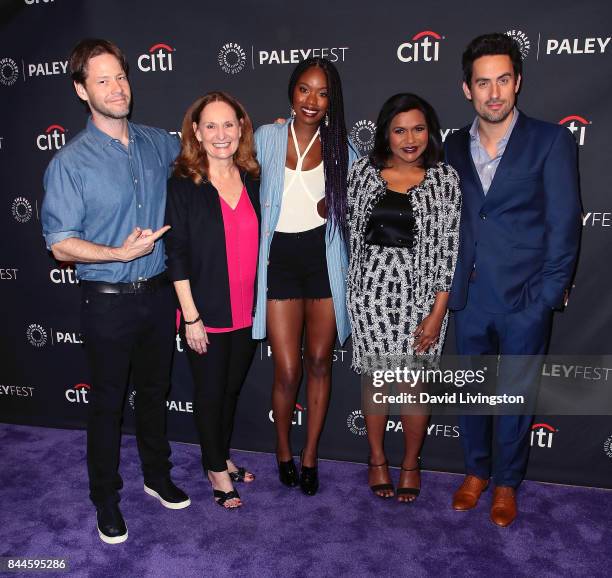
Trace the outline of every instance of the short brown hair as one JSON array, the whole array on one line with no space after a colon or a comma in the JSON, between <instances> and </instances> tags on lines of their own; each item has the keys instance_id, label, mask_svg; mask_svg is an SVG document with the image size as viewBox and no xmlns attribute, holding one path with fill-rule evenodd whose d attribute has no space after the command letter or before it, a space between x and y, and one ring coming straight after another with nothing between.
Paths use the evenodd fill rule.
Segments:
<instances>
[{"instance_id":1,"label":"short brown hair","mask_svg":"<svg viewBox=\"0 0 612 578\"><path fill-rule=\"evenodd\" d=\"M87 77L88 71L87 67L90 59L103 54L110 54L116 57L120 63L126 75L128 74L128 64L125 56L119 47L112 42L104 39L92 38L88 38L82 40L75 46L70 55L69 60L69 67L72 80L80 84L84 84Z\"/></svg>"},{"instance_id":2,"label":"short brown hair","mask_svg":"<svg viewBox=\"0 0 612 578\"><path fill-rule=\"evenodd\" d=\"M180 177L191 178L196 185L208 179L208 159L195 135L193 128L193 123L199 124L201 113L208 104L215 102L223 102L232 107L241 123L242 132L238 148L234 155L234 162L240 169L245 171L253 178L259 177L260 168L255 157L253 127L250 118L241 103L229 94L219 91L212 91L199 98L190 106L185 115L182 123L181 148L180 154L175 162L174 174Z\"/></svg>"}]
</instances>

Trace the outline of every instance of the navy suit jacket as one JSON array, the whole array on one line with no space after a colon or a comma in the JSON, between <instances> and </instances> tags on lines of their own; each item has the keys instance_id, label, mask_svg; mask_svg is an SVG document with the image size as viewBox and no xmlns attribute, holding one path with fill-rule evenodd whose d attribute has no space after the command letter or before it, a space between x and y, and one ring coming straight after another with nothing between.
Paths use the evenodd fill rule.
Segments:
<instances>
[{"instance_id":1,"label":"navy suit jacket","mask_svg":"<svg viewBox=\"0 0 612 578\"><path fill-rule=\"evenodd\" d=\"M459 174L463 200L460 230L459 253L448 305L453 311L465 308L470 277L474 270L481 292L483 310L494 313L506 313L520 311L538 301L552 308L561 307L565 290L569 285L576 261L581 227L577 161L577 144L567 128L527 117L521 111L486 197L471 156L469 125L449 136L445 145L447 162L453 166Z\"/></svg>"}]
</instances>

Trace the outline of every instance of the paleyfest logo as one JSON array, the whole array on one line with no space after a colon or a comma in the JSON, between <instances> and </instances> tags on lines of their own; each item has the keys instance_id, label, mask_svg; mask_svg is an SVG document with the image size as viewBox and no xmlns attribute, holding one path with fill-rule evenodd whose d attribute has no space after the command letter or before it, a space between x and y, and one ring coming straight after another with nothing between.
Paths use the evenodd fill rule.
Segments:
<instances>
[{"instance_id":1,"label":"paleyfest logo","mask_svg":"<svg viewBox=\"0 0 612 578\"><path fill-rule=\"evenodd\" d=\"M604 445L604 451L607 456L612 459L612 435L605 440Z\"/></svg>"},{"instance_id":2,"label":"paleyfest logo","mask_svg":"<svg viewBox=\"0 0 612 578\"><path fill-rule=\"evenodd\" d=\"M433 31L429 30L425 30L414 35L410 42L406 42L399 45L397 49L397 57L400 61L405 63L422 61L429 62L439 60L439 52L440 42L444 37Z\"/></svg>"},{"instance_id":3,"label":"paleyfest logo","mask_svg":"<svg viewBox=\"0 0 612 578\"><path fill-rule=\"evenodd\" d=\"M139 70L143 72L164 72L173 70L173 63L172 59L175 49L164 43L157 43L150 47L148 52L139 56L137 62Z\"/></svg>"},{"instance_id":4,"label":"paleyfest logo","mask_svg":"<svg viewBox=\"0 0 612 578\"><path fill-rule=\"evenodd\" d=\"M572 55L597 54L604 54L610 43L612 37L592 37L588 38L579 38L547 39L546 44L546 55L554 54L559 55L565 54Z\"/></svg>"},{"instance_id":5,"label":"paleyfest logo","mask_svg":"<svg viewBox=\"0 0 612 578\"><path fill-rule=\"evenodd\" d=\"M222 70L228 74L236 74L242 71L246 64L246 53L239 44L231 42L223 45L220 50L217 57L218 63Z\"/></svg>"},{"instance_id":6,"label":"paleyfest logo","mask_svg":"<svg viewBox=\"0 0 612 578\"><path fill-rule=\"evenodd\" d=\"M11 86L14 85L18 78L19 74L19 68L16 62L10 58L6 57L1 59L0 60L0 84L7 86Z\"/></svg>"},{"instance_id":7,"label":"paleyfest logo","mask_svg":"<svg viewBox=\"0 0 612 578\"><path fill-rule=\"evenodd\" d=\"M193 413L193 402L189 401L188 402L172 400L166 400L166 406L168 411L171 411L183 413ZM128 397L128 401L131 408L135 411L136 403L136 390L133 388Z\"/></svg>"},{"instance_id":8,"label":"paleyfest logo","mask_svg":"<svg viewBox=\"0 0 612 578\"><path fill-rule=\"evenodd\" d=\"M583 146L585 143L586 127L592 124L592 123L583 117L578 115L569 115L560 120L558 124L566 127L575 137L579 146Z\"/></svg>"}]
</instances>

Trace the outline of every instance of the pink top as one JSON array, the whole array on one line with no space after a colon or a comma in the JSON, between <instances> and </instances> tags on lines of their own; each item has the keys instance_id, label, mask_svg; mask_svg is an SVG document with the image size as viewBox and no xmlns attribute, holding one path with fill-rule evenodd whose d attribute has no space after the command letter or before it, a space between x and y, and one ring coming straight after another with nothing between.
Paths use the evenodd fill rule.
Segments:
<instances>
[{"instance_id":1,"label":"pink top","mask_svg":"<svg viewBox=\"0 0 612 578\"><path fill-rule=\"evenodd\" d=\"M232 318L232 326L223 328L206 327L207 332L220 333L232 331L252 326L252 318L254 298L254 287L257 264L259 232L257 218L245 187L243 187L239 201L234 209L219 195L224 225Z\"/></svg>"}]
</instances>

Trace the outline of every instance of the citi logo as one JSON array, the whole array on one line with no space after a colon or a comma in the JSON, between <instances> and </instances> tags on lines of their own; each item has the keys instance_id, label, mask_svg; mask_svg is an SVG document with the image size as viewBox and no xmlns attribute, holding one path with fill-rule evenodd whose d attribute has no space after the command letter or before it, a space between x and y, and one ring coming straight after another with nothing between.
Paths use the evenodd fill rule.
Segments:
<instances>
[{"instance_id":1,"label":"citi logo","mask_svg":"<svg viewBox=\"0 0 612 578\"><path fill-rule=\"evenodd\" d=\"M31 218L33 213L32 206L30 202L27 198L23 197L18 197L14 199L11 207L11 211L13 216L16 221L20 223L24 223L28 222Z\"/></svg>"},{"instance_id":2,"label":"citi logo","mask_svg":"<svg viewBox=\"0 0 612 578\"><path fill-rule=\"evenodd\" d=\"M4 58L0 59L0 84L7 86L12 86L17 80L19 76L19 68L17 64L12 58Z\"/></svg>"},{"instance_id":3,"label":"citi logo","mask_svg":"<svg viewBox=\"0 0 612 578\"><path fill-rule=\"evenodd\" d=\"M149 48L148 52L139 56L137 61L138 67L142 72L155 72L157 71L164 72L173 70L172 56L175 49L164 43L158 43Z\"/></svg>"},{"instance_id":4,"label":"citi logo","mask_svg":"<svg viewBox=\"0 0 612 578\"><path fill-rule=\"evenodd\" d=\"M426 62L439 61L439 54L440 40L445 38L433 31L429 30L425 30L414 35L410 42L406 42L399 45L397 49L397 57L402 62L417 62L421 60Z\"/></svg>"},{"instance_id":5,"label":"citi logo","mask_svg":"<svg viewBox=\"0 0 612 578\"><path fill-rule=\"evenodd\" d=\"M550 448L552 447L553 439L554 434L559 430L550 425L545 423L537 423L532 426L531 429L530 445L533 447Z\"/></svg>"},{"instance_id":6,"label":"citi logo","mask_svg":"<svg viewBox=\"0 0 612 578\"><path fill-rule=\"evenodd\" d=\"M74 269L71 265L67 265L59 268L55 268L50 271L50 279L52 283L57 284L78 284L78 280Z\"/></svg>"},{"instance_id":7,"label":"citi logo","mask_svg":"<svg viewBox=\"0 0 612 578\"><path fill-rule=\"evenodd\" d=\"M558 55L565 54L579 55L580 54L604 54L612 37L595 37L591 38L580 38L548 39L546 43L546 55L554 54Z\"/></svg>"},{"instance_id":8,"label":"citi logo","mask_svg":"<svg viewBox=\"0 0 612 578\"><path fill-rule=\"evenodd\" d=\"M293 414L292 425L297 426L303 426L303 415L307 409L296 402L295 408ZM268 416L270 421L274 424L273 410L270 410Z\"/></svg>"},{"instance_id":9,"label":"citi logo","mask_svg":"<svg viewBox=\"0 0 612 578\"><path fill-rule=\"evenodd\" d=\"M31 323L28 327L26 331L26 337L29 343L34 347L40 348L46 345L48 338L47 331L40 325L35 323Z\"/></svg>"},{"instance_id":10,"label":"citi logo","mask_svg":"<svg viewBox=\"0 0 612 578\"><path fill-rule=\"evenodd\" d=\"M43 134L38 135L36 142L38 149L43 151L52 150L60 150L66 143L65 137L66 131L61 125L53 124L47 128Z\"/></svg>"},{"instance_id":11,"label":"citi logo","mask_svg":"<svg viewBox=\"0 0 612 578\"><path fill-rule=\"evenodd\" d=\"M583 146L585 142L586 127L592 124L591 122L580 116L576 115L570 115L560 120L558 124L566 127L576 138L578 145Z\"/></svg>"},{"instance_id":12,"label":"citi logo","mask_svg":"<svg viewBox=\"0 0 612 578\"><path fill-rule=\"evenodd\" d=\"M84 383L80 383L71 388L67 389L65 393L65 399L71 403L82 403L87 404L89 400L88 399L88 395L91 388L89 384Z\"/></svg>"}]
</instances>

